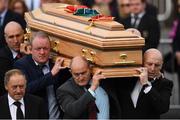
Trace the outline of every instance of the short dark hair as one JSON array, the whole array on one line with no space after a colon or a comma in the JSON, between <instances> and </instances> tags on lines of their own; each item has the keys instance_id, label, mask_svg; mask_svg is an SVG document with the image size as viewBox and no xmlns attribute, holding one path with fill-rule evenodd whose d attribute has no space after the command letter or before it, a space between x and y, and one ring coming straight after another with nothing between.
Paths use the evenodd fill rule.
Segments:
<instances>
[{"instance_id":1,"label":"short dark hair","mask_svg":"<svg viewBox=\"0 0 180 120\"><path fill-rule=\"evenodd\" d=\"M22 71L18 69L13 69L8 71L5 73L4 82L5 87L6 86L10 79L10 77L12 77L14 75L22 75L25 79L26 81L26 78Z\"/></svg>"},{"instance_id":2,"label":"short dark hair","mask_svg":"<svg viewBox=\"0 0 180 120\"><path fill-rule=\"evenodd\" d=\"M141 0L142 3L146 3L146 0Z\"/></svg>"}]
</instances>

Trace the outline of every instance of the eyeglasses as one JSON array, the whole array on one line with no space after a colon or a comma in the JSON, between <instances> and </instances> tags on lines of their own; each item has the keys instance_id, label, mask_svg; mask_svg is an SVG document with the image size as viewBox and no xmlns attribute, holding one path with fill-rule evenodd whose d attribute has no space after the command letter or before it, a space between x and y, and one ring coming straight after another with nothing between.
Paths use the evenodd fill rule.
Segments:
<instances>
[{"instance_id":1,"label":"eyeglasses","mask_svg":"<svg viewBox=\"0 0 180 120\"><path fill-rule=\"evenodd\" d=\"M120 4L120 7L129 7L131 5L129 4Z\"/></svg>"}]
</instances>

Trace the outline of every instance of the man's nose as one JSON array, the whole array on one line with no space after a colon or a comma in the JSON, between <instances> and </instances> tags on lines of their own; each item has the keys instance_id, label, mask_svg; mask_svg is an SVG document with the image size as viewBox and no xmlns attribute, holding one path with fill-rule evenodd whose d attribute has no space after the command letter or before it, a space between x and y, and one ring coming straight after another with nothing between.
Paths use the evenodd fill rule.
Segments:
<instances>
[{"instance_id":1,"label":"man's nose","mask_svg":"<svg viewBox=\"0 0 180 120\"><path fill-rule=\"evenodd\" d=\"M18 93L21 91L20 87L17 87L16 89L16 93L17 91Z\"/></svg>"},{"instance_id":2,"label":"man's nose","mask_svg":"<svg viewBox=\"0 0 180 120\"><path fill-rule=\"evenodd\" d=\"M40 50L41 55L42 54L44 53L44 49L42 47Z\"/></svg>"},{"instance_id":3,"label":"man's nose","mask_svg":"<svg viewBox=\"0 0 180 120\"><path fill-rule=\"evenodd\" d=\"M153 72L154 71L155 67L154 63L153 66L152 64L150 68Z\"/></svg>"},{"instance_id":4,"label":"man's nose","mask_svg":"<svg viewBox=\"0 0 180 120\"><path fill-rule=\"evenodd\" d=\"M13 36L15 37L13 38L15 43L19 42L18 41L18 40L17 36Z\"/></svg>"}]
</instances>

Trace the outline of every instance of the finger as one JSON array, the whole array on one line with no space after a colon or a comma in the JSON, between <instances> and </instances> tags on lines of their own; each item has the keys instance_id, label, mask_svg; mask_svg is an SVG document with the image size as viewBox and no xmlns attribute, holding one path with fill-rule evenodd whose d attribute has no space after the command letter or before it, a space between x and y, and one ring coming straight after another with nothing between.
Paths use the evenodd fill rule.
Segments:
<instances>
[{"instance_id":1,"label":"finger","mask_svg":"<svg viewBox=\"0 0 180 120\"><path fill-rule=\"evenodd\" d=\"M59 60L59 64L62 65L64 61L64 59L63 58Z\"/></svg>"},{"instance_id":2,"label":"finger","mask_svg":"<svg viewBox=\"0 0 180 120\"><path fill-rule=\"evenodd\" d=\"M140 77L140 73L139 75L135 74L134 73L133 77Z\"/></svg>"},{"instance_id":3,"label":"finger","mask_svg":"<svg viewBox=\"0 0 180 120\"><path fill-rule=\"evenodd\" d=\"M143 72L142 71L141 68L136 68L138 69L135 69L139 74Z\"/></svg>"},{"instance_id":4,"label":"finger","mask_svg":"<svg viewBox=\"0 0 180 120\"><path fill-rule=\"evenodd\" d=\"M143 67L139 67L141 68L136 68L137 71L143 71Z\"/></svg>"},{"instance_id":5,"label":"finger","mask_svg":"<svg viewBox=\"0 0 180 120\"><path fill-rule=\"evenodd\" d=\"M59 57L58 57L56 58L56 62L58 62L62 59Z\"/></svg>"},{"instance_id":6,"label":"finger","mask_svg":"<svg viewBox=\"0 0 180 120\"><path fill-rule=\"evenodd\" d=\"M102 80L100 79L106 79L104 75L98 75L98 77L97 75L98 79Z\"/></svg>"},{"instance_id":7,"label":"finger","mask_svg":"<svg viewBox=\"0 0 180 120\"><path fill-rule=\"evenodd\" d=\"M146 72L147 70L148 72L147 68L142 69Z\"/></svg>"},{"instance_id":8,"label":"finger","mask_svg":"<svg viewBox=\"0 0 180 120\"><path fill-rule=\"evenodd\" d=\"M95 75L102 74L102 72L99 68L95 73Z\"/></svg>"},{"instance_id":9,"label":"finger","mask_svg":"<svg viewBox=\"0 0 180 120\"><path fill-rule=\"evenodd\" d=\"M68 67L59 67L59 69L66 69Z\"/></svg>"}]
</instances>

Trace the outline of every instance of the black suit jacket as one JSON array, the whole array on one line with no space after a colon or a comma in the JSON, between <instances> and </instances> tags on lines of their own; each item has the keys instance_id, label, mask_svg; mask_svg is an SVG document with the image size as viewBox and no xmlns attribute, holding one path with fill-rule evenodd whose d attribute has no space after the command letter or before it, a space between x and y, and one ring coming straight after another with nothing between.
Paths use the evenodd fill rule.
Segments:
<instances>
[{"instance_id":1,"label":"black suit jacket","mask_svg":"<svg viewBox=\"0 0 180 120\"><path fill-rule=\"evenodd\" d=\"M145 13L143 17L142 17L138 27L137 29L139 30L143 38L144 36L145 40L145 47L143 49L144 51L150 48L157 48L159 44L160 36L160 26L158 20L154 17ZM122 22L127 30L127 28L132 28L131 23L131 17L126 18L128 19L123 20L123 22Z\"/></svg>"},{"instance_id":2,"label":"black suit jacket","mask_svg":"<svg viewBox=\"0 0 180 120\"><path fill-rule=\"evenodd\" d=\"M143 92L143 88L141 91L138 99L136 108L134 108L133 103L131 99L131 93L133 89L134 88L121 90L118 92L120 93L120 97L119 99L121 104L122 112L122 118L127 118L131 119L133 118L137 119L141 118L146 119L160 118L160 115L163 113L167 112L169 109L170 102L170 98L172 90L173 85L172 81L168 80L164 78L162 78L158 80L154 80L156 81L152 83L152 87L150 91L146 94ZM131 82L135 84L137 80L131 80L133 81L128 81ZM129 84L124 84L124 86L128 85ZM131 84L130 86L132 86Z\"/></svg>"},{"instance_id":3,"label":"black suit jacket","mask_svg":"<svg viewBox=\"0 0 180 120\"><path fill-rule=\"evenodd\" d=\"M27 95L29 94L25 95L24 99L25 109L25 119L43 119L48 118L47 115L48 112L47 111L45 107L45 103L44 102L41 98L31 95ZM1 105L0 114L0 119L11 119L11 116L9 107L7 94L3 96L1 96L0 101L0 107Z\"/></svg>"},{"instance_id":4,"label":"black suit jacket","mask_svg":"<svg viewBox=\"0 0 180 120\"><path fill-rule=\"evenodd\" d=\"M57 93L58 101L62 108L64 112L64 118L67 119L87 119L88 117L88 110L87 106L89 102L94 101L95 101L95 98L88 92L90 91L85 92L84 88L79 86L75 83L73 79L71 79L65 83L59 88L58 87ZM112 96L110 97L108 93L110 104L110 117L113 118L120 118L121 113L120 112L120 104L115 104L117 103L117 99L114 100ZM111 103L116 105L111 106ZM110 100L113 99L112 101Z\"/></svg>"},{"instance_id":5,"label":"black suit jacket","mask_svg":"<svg viewBox=\"0 0 180 120\"><path fill-rule=\"evenodd\" d=\"M5 93L4 84L4 74L9 70L13 68L14 61L12 52L10 51L9 47L6 46L0 49L0 96L1 96Z\"/></svg>"},{"instance_id":6,"label":"black suit jacket","mask_svg":"<svg viewBox=\"0 0 180 120\"><path fill-rule=\"evenodd\" d=\"M52 72L47 73L46 75L42 74L41 68L40 70L38 66L37 66L32 58L32 55L27 55L22 58L16 61L14 65L14 67L19 69L22 70L26 77L27 81L27 92L38 96L44 98L42 99L46 100L46 103L48 103L47 99L46 88L46 87L50 85L54 85L55 95L56 93L56 89L63 83L68 79L72 76L71 75L68 69L61 70L58 75L57 75L53 77L51 73ZM49 64L50 68L52 69L52 68L54 64L53 64L50 59ZM47 106L48 108L48 104L46 104Z\"/></svg>"},{"instance_id":7,"label":"black suit jacket","mask_svg":"<svg viewBox=\"0 0 180 120\"><path fill-rule=\"evenodd\" d=\"M174 52L179 52L180 50L180 33L179 35L180 31L180 18L178 18L178 23L179 21L177 28L175 36L173 40L173 48Z\"/></svg>"},{"instance_id":8,"label":"black suit jacket","mask_svg":"<svg viewBox=\"0 0 180 120\"><path fill-rule=\"evenodd\" d=\"M24 30L25 30L26 26L26 23L23 17L20 15L9 10L7 10L7 14L6 12L5 16L2 26L0 28L0 48L4 47L6 44L4 36L4 29L7 23L9 23L11 21L15 21L21 25Z\"/></svg>"}]
</instances>

